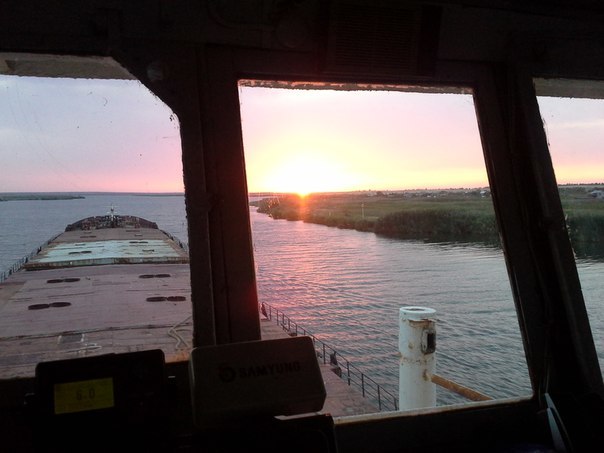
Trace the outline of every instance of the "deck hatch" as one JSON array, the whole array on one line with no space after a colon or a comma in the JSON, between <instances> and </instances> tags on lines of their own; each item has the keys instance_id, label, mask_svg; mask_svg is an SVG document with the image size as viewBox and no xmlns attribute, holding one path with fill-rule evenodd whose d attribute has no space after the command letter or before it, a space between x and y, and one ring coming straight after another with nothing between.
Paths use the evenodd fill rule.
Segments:
<instances>
[{"instance_id":1,"label":"deck hatch","mask_svg":"<svg viewBox=\"0 0 604 453\"><path fill-rule=\"evenodd\" d=\"M28 310L38 310L50 308L61 308L69 306L71 306L71 303L67 302L54 302L50 303L46 303L34 304L28 306Z\"/></svg>"},{"instance_id":2,"label":"deck hatch","mask_svg":"<svg viewBox=\"0 0 604 453\"><path fill-rule=\"evenodd\" d=\"M80 281L80 278L76 277L72 277L68 278L64 278L52 279L47 280L47 283L52 284L56 283L60 283L67 282L67 283L76 282Z\"/></svg>"},{"instance_id":3,"label":"deck hatch","mask_svg":"<svg viewBox=\"0 0 604 453\"><path fill-rule=\"evenodd\" d=\"M186 301L186 297L184 296L151 296L146 299L146 301L151 302L161 302L166 301L175 302Z\"/></svg>"},{"instance_id":4,"label":"deck hatch","mask_svg":"<svg viewBox=\"0 0 604 453\"><path fill-rule=\"evenodd\" d=\"M58 340L58 344L66 344L79 343L84 341L84 334L82 333L75 333L71 334L64 334L59 336Z\"/></svg>"}]
</instances>

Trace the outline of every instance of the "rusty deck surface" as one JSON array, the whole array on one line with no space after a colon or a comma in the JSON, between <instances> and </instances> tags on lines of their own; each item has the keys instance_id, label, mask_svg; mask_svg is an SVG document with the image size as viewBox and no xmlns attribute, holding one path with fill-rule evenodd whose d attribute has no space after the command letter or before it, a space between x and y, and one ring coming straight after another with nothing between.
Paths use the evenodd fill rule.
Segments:
<instances>
[{"instance_id":1,"label":"rusty deck surface","mask_svg":"<svg viewBox=\"0 0 604 453\"><path fill-rule=\"evenodd\" d=\"M190 288L190 276L187 252L161 230L150 228L108 228L104 229L68 231L55 238L22 268L0 284L0 379L33 376L37 362L111 353L116 353L158 348L164 350L167 361L185 360L192 345L192 330Z\"/></svg>"}]
</instances>

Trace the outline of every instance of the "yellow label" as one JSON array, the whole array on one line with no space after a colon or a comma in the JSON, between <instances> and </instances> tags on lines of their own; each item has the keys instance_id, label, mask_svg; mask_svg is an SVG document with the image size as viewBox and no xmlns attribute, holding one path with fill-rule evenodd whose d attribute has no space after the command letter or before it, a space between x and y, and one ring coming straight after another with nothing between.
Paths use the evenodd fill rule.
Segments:
<instances>
[{"instance_id":1,"label":"yellow label","mask_svg":"<svg viewBox=\"0 0 604 453\"><path fill-rule=\"evenodd\" d=\"M57 384L54 387L54 404L55 414L62 414L109 408L114 407L113 378L96 379Z\"/></svg>"}]
</instances>

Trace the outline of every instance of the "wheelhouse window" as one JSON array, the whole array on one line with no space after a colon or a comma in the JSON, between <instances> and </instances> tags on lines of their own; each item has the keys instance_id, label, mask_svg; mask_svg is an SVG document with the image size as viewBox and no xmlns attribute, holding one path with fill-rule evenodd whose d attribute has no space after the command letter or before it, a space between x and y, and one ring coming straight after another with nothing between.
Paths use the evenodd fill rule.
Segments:
<instances>
[{"instance_id":1,"label":"wheelhouse window","mask_svg":"<svg viewBox=\"0 0 604 453\"><path fill-rule=\"evenodd\" d=\"M186 359L191 345L192 331L190 289L179 122L169 107L114 62L108 63L120 76L100 79L27 76L8 74L0 75L0 233L0 379L32 376L37 362L158 348L164 351L167 361ZM7 69L18 68L19 59L1 66ZM86 67L95 64L95 60L84 62Z\"/></svg>"},{"instance_id":2,"label":"wheelhouse window","mask_svg":"<svg viewBox=\"0 0 604 453\"><path fill-rule=\"evenodd\" d=\"M604 274L604 152L601 145L604 141L604 83L596 81L563 80L557 79L552 80L536 79L535 84L538 96L538 102L543 121L566 220L567 229L574 252L582 290L601 369L604 369L604 287L601 281Z\"/></svg>"},{"instance_id":3,"label":"wheelhouse window","mask_svg":"<svg viewBox=\"0 0 604 453\"><path fill-rule=\"evenodd\" d=\"M466 88L442 88L296 83L241 80L239 87L242 127L261 318L261 325L277 324L289 334L314 336L318 359L365 397L368 404L351 408L347 415L528 396L532 394L522 343L494 215L471 90ZM429 367L420 372L421 390L429 395L421 402L407 396L420 391L407 377L415 360ZM426 320L416 340L409 340L408 326L416 327Z\"/></svg>"}]
</instances>

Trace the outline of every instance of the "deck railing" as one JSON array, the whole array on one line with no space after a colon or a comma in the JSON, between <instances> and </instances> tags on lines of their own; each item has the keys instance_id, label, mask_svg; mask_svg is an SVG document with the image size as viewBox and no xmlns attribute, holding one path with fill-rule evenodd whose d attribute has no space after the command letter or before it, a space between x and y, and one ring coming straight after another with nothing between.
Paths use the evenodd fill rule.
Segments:
<instances>
[{"instance_id":1,"label":"deck railing","mask_svg":"<svg viewBox=\"0 0 604 453\"><path fill-rule=\"evenodd\" d=\"M39 246L26 256L14 262L9 268L4 271L0 272L0 284L4 281L11 275L21 269L21 267L25 264L42 250L42 248L46 246L57 237L57 236L62 233L58 233L50 239ZM188 254L189 252L188 245L184 243L179 239L171 234L167 232L162 230L168 237L174 241Z\"/></svg>"},{"instance_id":2,"label":"deck railing","mask_svg":"<svg viewBox=\"0 0 604 453\"><path fill-rule=\"evenodd\" d=\"M349 385L358 388L363 396L373 402L380 411L394 411L398 410L398 396L392 394L374 380L368 376L355 366L332 347L320 340L310 332L297 324L281 311L265 303L261 304L261 311L265 317L276 322L287 332L292 336L304 335L309 336L312 340L319 359L324 364L329 364L333 372Z\"/></svg>"},{"instance_id":3,"label":"deck railing","mask_svg":"<svg viewBox=\"0 0 604 453\"><path fill-rule=\"evenodd\" d=\"M189 252L188 244L182 242L179 238L164 230L160 230L165 234L172 240L182 249L188 254Z\"/></svg>"},{"instance_id":4,"label":"deck railing","mask_svg":"<svg viewBox=\"0 0 604 453\"><path fill-rule=\"evenodd\" d=\"M380 411L395 411L399 409L399 397L394 395L365 374L357 367L353 365L332 347L328 345L290 319L285 313L265 303L261 303L261 313L270 320L274 320L287 332L292 336L303 335L310 336L315 346L318 358L325 364L330 363L333 372L350 385L359 388L363 396L368 398L374 402ZM442 388L458 395L469 401L483 401L490 400L493 398L439 375L435 374L430 376L431 381Z\"/></svg>"},{"instance_id":5,"label":"deck railing","mask_svg":"<svg viewBox=\"0 0 604 453\"><path fill-rule=\"evenodd\" d=\"M39 246L27 255L13 263L10 268L0 273L0 284L4 281L11 275L21 269L27 262L41 251L43 247L47 246L50 242L54 240L60 233L54 236L50 239Z\"/></svg>"}]
</instances>

